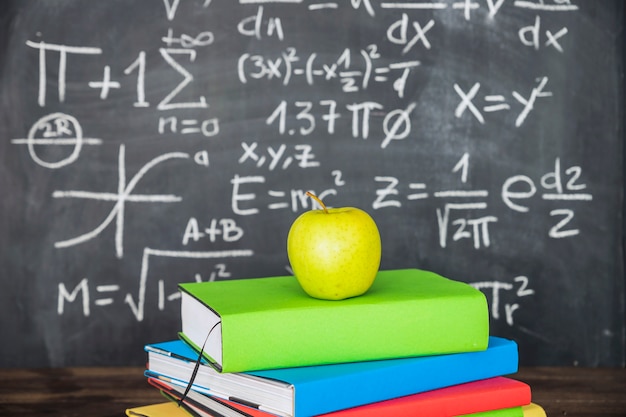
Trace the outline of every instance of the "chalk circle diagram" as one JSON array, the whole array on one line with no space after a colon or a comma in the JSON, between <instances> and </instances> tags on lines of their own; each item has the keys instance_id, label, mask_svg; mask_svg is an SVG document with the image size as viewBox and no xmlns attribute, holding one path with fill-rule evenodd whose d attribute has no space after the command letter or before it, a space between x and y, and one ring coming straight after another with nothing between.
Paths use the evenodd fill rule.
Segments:
<instances>
[{"instance_id":1,"label":"chalk circle diagram","mask_svg":"<svg viewBox=\"0 0 626 417\"><path fill-rule=\"evenodd\" d=\"M101 144L101 139L84 138L82 127L76 118L67 114L57 112L45 116L39 119L31 128L26 139L16 139L11 142L18 144L26 144L31 157L38 165L52 169L57 169L72 163L79 157L83 144ZM72 152L66 157L54 162L49 162L42 159L37 152L37 146L73 146Z\"/></svg>"}]
</instances>

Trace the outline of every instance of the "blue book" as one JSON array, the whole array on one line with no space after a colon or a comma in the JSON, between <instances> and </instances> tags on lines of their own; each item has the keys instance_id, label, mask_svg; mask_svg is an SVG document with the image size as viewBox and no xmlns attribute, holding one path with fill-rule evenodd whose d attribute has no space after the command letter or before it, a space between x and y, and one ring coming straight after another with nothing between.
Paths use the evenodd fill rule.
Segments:
<instances>
[{"instance_id":1,"label":"blue book","mask_svg":"<svg viewBox=\"0 0 626 417\"><path fill-rule=\"evenodd\" d=\"M473 381L516 373L518 369L518 347L514 341L491 336L487 350L483 351L394 359L267 370L237 373L220 373L206 363L200 366L192 387L194 391L237 402L279 415L299 417L316 415ZM181 387L187 387L198 356L197 352L180 340L145 345L148 356L147 377L157 378Z\"/></svg>"}]
</instances>

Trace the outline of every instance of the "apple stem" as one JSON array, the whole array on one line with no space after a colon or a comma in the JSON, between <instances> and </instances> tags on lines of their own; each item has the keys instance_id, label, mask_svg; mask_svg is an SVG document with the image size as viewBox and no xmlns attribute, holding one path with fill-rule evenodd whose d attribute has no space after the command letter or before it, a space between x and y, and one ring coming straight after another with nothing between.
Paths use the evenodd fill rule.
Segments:
<instances>
[{"instance_id":1,"label":"apple stem","mask_svg":"<svg viewBox=\"0 0 626 417\"><path fill-rule=\"evenodd\" d=\"M320 198L308 191L305 194L315 200L320 206L321 206L325 213L328 213L328 209L327 208Z\"/></svg>"}]
</instances>

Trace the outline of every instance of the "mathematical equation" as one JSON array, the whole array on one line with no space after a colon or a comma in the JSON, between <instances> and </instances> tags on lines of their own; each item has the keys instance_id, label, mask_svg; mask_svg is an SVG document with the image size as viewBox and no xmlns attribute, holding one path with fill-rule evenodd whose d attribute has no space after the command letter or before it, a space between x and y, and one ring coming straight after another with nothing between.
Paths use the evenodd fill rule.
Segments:
<instances>
[{"instance_id":1,"label":"mathematical equation","mask_svg":"<svg viewBox=\"0 0 626 417\"><path fill-rule=\"evenodd\" d=\"M241 83L246 84L253 80L281 80L283 85L289 85L295 77L302 77L308 85L313 86L319 81L329 82L338 81L343 94L367 90L371 83L390 83L399 98L404 98L408 78L419 70L421 60L409 59L393 62L383 56L379 45L371 44L361 49L343 48L332 61L316 52L308 52L302 57L294 46L286 47L280 54L273 56L251 53L242 53L233 65ZM141 108L153 106L146 98L146 77L150 74L146 50L139 51L134 60L113 73L110 65L104 65L100 78L88 80L67 79L73 64L72 58L78 56L98 56L103 54L103 49L99 47L50 43L43 40L26 40L26 46L39 52L38 105L45 107L49 97L48 76L52 69L48 68L51 54L57 54L58 61L56 85L59 104L67 100L67 84L85 87L96 91L100 100L107 100L117 90L127 87L134 88L136 99L132 106ZM179 82L157 102L156 109L160 111L179 109L205 109L209 107L206 96L200 93L195 100L178 101L181 92L194 89L196 62L200 51L212 47L216 42L214 33L208 30L193 34L183 33L177 34L169 27L160 40L166 46L158 49L159 57L172 71L172 78L179 77ZM425 24L411 19L406 12L386 29L385 34L388 45L401 45L403 56L419 44L427 51L433 48L427 32L435 30L436 21L431 18ZM505 1L486 0L483 6L480 2L467 0L449 4L442 2L381 2L379 8L389 10L407 10L413 13L436 10L461 10L469 21L470 14L486 6L489 18L495 19ZM281 18L265 16L264 1L241 1L240 7L258 4L256 13L241 20L235 27L240 36L262 39L262 35L275 37L281 42L286 39ZM520 44L533 49L550 47L559 52L563 52L562 38L568 34L568 27L544 28L539 14L532 23L519 29L518 35ZM514 7L538 12L576 12L579 7L568 1L518 1L513 2ZM516 120L516 126L520 125L538 97L545 97L551 93L542 91L549 78L543 76L529 98L515 91L511 92L512 97L523 105L523 110ZM219 133L219 121L212 117L201 121L192 118L183 122L185 133L201 133L206 136L213 136ZM455 114L458 118L466 106L480 122L484 124L484 118L468 100L477 93L479 86L476 82L466 94L457 83L454 88L464 99L463 105L457 108ZM483 111L500 111L511 108L502 93L487 95L483 100L496 102L484 106ZM375 10L368 0L353 0L349 3L353 9L365 9L369 15L376 16ZM181 2L164 0L167 17L171 22L174 18ZM339 8L338 2L307 4L308 11L316 11ZM301 1L276 1L284 6L304 3ZM201 6L208 11L212 1L205 1ZM157 128L162 132L162 120Z\"/></svg>"},{"instance_id":2,"label":"mathematical equation","mask_svg":"<svg viewBox=\"0 0 626 417\"><path fill-rule=\"evenodd\" d=\"M164 311L167 305L180 299L180 292L164 279L158 279L153 283L149 282L149 272L150 258L158 257L184 259L204 259L208 260L223 259L252 256L253 252L248 250L200 252L157 250L146 248L144 252L139 283L139 288L136 294L125 292L120 284L107 284L91 285L89 278L83 278L74 288L68 288L64 282L58 283L57 308L57 314L61 316L65 314L68 304L78 304L83 316L90 317L93 308L109 307L120 303L126 304L135 319L139 322L144 321L147 299L147 285L151 284L156 286L157 293L154 300L158 311ZM226 263L216 262L212 269L208 268L208 277L204 279L201 274L196 274L193 278L196 282L209 281L232 278Z\"/></svg>"},{"instance_id":3,"label":"mathematical equation","mask_svg":"<svg viewBox=\"0 0 626 417\"><path fill-rule=\"evenodd\" d=\"M479 13L486 8L488 19L494 19L505 4L505 0L486 0L482 2L474 0L455 1L450 4L443 1L430 2L426 1L378 2L373 3L369 0L353 0L349 2L305 2L301 0L280 0L272 2L291 7L306 4L308 11L316 12L339 9L345 7L355 10L364 9L370 17L375 17L380 10L403 12L401 18L390 25L385 32L389 41L404 47L402 52L406 53L419 43L428 49L432 48L427 34L435 25L435 20L430 19L425 23L409 19L408 12L414 13L438 11L460 13L465 21L471 21L474 13ZM240 21L237 27L239 34L259 39L274 37L282 41L286 38L282 19L265 12L264 4L268 2L264 0L239 0L242 5L258 5L256 13ZM569 0L535 1L515 0L512 7L519 9L553 13L578 11L579 7ZM541 26L541 18L537 16L534 24L519 29L519 37L523 44L539 49L541 37L539 30ZM554 29L546 29L545 34L545 47L551 46L563 52L558 40L567 33L567 28L561 27L555 33ZM169 7L168 15L171 21L175 13L175 8ZM379 6L378 10L372 6ZM174 5L178 6L179 0Z\"/></svg>"},{"instance_id":4,"label":"mathematical equation","mask_svg":"<svg viewBox=\"0 0 626 417\"><path fill-rule=\"evenodd\" d=\"M101 308L113 306L120 303L126 304L136 321L144 321L146 304L148 304L146 287L148 283L150 257L162 257L206 259L210 260L218 258L253 256L251 251L210 252L159 251L147 248L144 252L140 282L140 286L137 294L125 293L120 284L109 284L91 285L88 278L84 278L73 288L68 289L64 283L58 283L57 310L58 315L64 315L69 308L79 309L85 317L90 317L93 308ZM468 284L485 293L488 300L491 319L496 321L504 319L508 326L513 326L515 322L514 315L529 298L535 295L535 291L531 286L529 278L525 276L518 276L513 278L513 282L501 281L487 281L469 282ZM180 292L164 279L157 279L155 283L156 289L155 300L149 304L155 305L156 310L165 311L172 304L178 309L176 302L180 299ZM213 268L208 268L208 277L204 279L201 274L196 274L193 278L194 282L213 281L220 279L228 279L232 277L227 264L219 262L214 264ZM66 307L75 303L78 307Z\"/></svg>"},{"instance_id":5,"label":"mathematical equation","mask_svg":"<svg viewBox=\"0 0 626 417\"><path fill-rule=\"evenodd\" d=\"M469 213L487 210L490 191L486 189L457 189L428 192L427 184L420 182L409 182L403 185L396 176L374 176L373 181L380 186L375 191L376 196L371 205L372 209L398 208L411 202L417 202L432 198L442 202L443 206L436 209L437 224L439 229L439 243L442 248L446 248L451 234L453 242L463 239L472 239L474 248L490 247L489 225L498 221L497 215L489 215L473 218L459 217L458 213ZM568 202L589 202L593 200L593 195L585 191L587 186L581 179L583 172L580 166L572 166L562 169L560 158L555 158L553 169L534 180L526 175L514 175L504 180L500 192L501 201L510 209L519 213L527 213L530 209L526 203L538 194L538 189L544 190L539 196L542 200ZM236 176L230 181L233 184L231 206L234 213L241 216L254 215L260 213L260 208L254 204L257 197L254 186L265 183L265 176L258 175L244 177ZM289 209L294 212L310 208L305 194L307 190L297 189L290 190L267 190L267 196L274 200L265 207L270 210ZM563 238L578 235L580 230L572 226L575 215L574 209L568 207L550 210L549 215L557 219L548 232L549 238ZM462 184L467 182L469 162L469 154L465 153L451 172L459 172ZM245 163L248 159L259 162L264 160L258 155L250 156L251 148L247 146L246 153L240 158L239 163ZM318 191L319 196L325 197L337 195L337 187ZM334 171L335 185L345 185L340 171ZM271 165L276 166L280 163L272 158ZM283 155L276 152L270 152L275 156ZM456 232L448 233L454 227Z\"/></svg>"},{"instance_id":6,"label":"mathematical equation","mask_svg":"<svg viewBox=\"0 0 626 417\"><path fill-rule=\"evenodd\" d=\"M489 190L447 190L428 193L425 183L409 183L406 189L411 191L403 197L406 202L435 198L445 202L436 212L440 246L445 249L450 238L453 242L471 238L475 249L490 247L489 225L498 221L497 216L491 215L473 218L454 216L459 213L470 213L488 208L488 203L474 200L489 197ZM540 197L544 200L561 201L591 201L593 195L581 192L587 186L579 181L582 174L580 167L574 166L562 169L560 159L556 158L553 170L537 179L543 192ZM126 294L123 299L139 322L143 319L149 272L149 258L154 256L193 259L222 259L241 256L253 256L254 252L249 250L201 252L193 251L162 251L145 248L138 295ZM185 246L193 242L206 241L213 243L237 242L243 239L245 231L233 218L210 219L206 225L201 225L196 218L191 217L182 233L181 244ZM524 213L529 211L529 207L521 204L537 194L537 185L529 176L516 175L504 180L501 191L502 201L513 211ZM232 205L233 212L241 217L260 213L260 209L254 206L255 194L241 190L241 186L265 183L263 176L245 177L235 176L233 180ZM519 303L507 303L502 307L499 302L500 295L514 289L514 284L495 282L471 283L478 288L491 294L491 311L494 319L500 319L503 310L507 324L513 325L513 314L520 307ZM295 212L311 208L305 190L293 189L288 191L268 190L266 194L278 200L267 205L268 210L286 209ZM400 207L404 203L400 199L399 180L394 177L375 177L373 181L385 185L376 190L376 197L372 203L372 209L378 210L390 207ZM59 284L58 313L63 315L65 302L76 302L78 295L82 296L83 314L89 315L90 291L88 280L84 278L77 287L70 291L63 284ZM551 238L563 238L578 235L580 230L566 227L574 217L574 210L567 208L550 210L550 216L561 217L548 233ZM96 295L101 296L93 301L95 306L106 306L114 303L111 294L121 291L120 285L101 285L95 287ZM158 310L164 310L166 301L177 301L177 291L166 294L163 279L156 281L158 289ZM332 173L336 187L316 192L324 199L337 195L340 187L346 184L339 170ZM465 154L452 171L461 173L462 183L467 180L469 155ZM518 276L514 281L522 283L516 293L519 298L534 294L528 287L528 279ZM230 277L225 264L219 263L207 279L226 278ZM515 185L524 185L524 190L516 190ZM473 201L459 203L459 199ZM449 233L450 228L455 228L455 232ZM451 199L457 202L447 202Z\"/></svg>"},{"instance_id":7,"label":"mathematical equation","mask_svg":"<svg viewBox=\"0 0 626 417\"><path fill-rule=\"evenodd\" d=\"M163 311L180 296L168 281L150 275L153 260L205 260L210 266L205 276L193 276L196 281L232 278L230 262L256 256L253 249L221 250L222 244L239 243L245 247L248 230L241 219L271 212L295 213L315 207L305 193L311 190L327 202L338 201L349 180L341 168L327 169L326 146L319 139L348 141L358 147L374 142L383 159L396 145L418 140L421 107L448 108L447 123L502 126L512 114L510 128L519 130L561 92L548 72L522 75L504 89L488 80L459 78L435 87L439 101L424 103L414 91L438 70L430 55L442 48L441 34L450 15L476 25L496 21L507 7L530 13L516 28L515 47L530 53L540 52L558 57L568 52L568 28L545 17L559 13L576 13L579 7L568 0L541 1L495 0L373 2L366 0L343 2L241 0L232 6L242 15L228 29L230 35L246 40L247 47L227 53L225 69L238 92L274 90L275 95L264 97L258 134L232 138L222 133L226 117L239 117L219 113L218 97L212 97L205 78L224 38L208 23L200 28L177 25L177 17L183 8L198 8L209 17L216 2L209 0L162 0L166 18L170 24L155 41L156 47L132 49L123 59L107 62L108 46L82 44L74 40L52 42L40 33L24 42L26 53L37 54L37 68L26 69L38 74L36 104L42 109L56 109L33 122L29 130L10 142L25 149L36 166L54 170L67 169L81 158L90 158L90 147L105 146L110 139L102 131L94 135L88 123L60 109L91 94L96 104L127 97L128 111L152 111L150 132L177 147L179 138L212 139L193 151L170 150L140 163L137 171L127 179L126 149L133 143L121 143L117 149L117 179L112 180L114 192L64 186L52 191L52 201L69 200L78 204L89 201L111 206L106 216L76 235L55 236L54 248L68 250L112 235L111 249L118 261L126 257L125 238L134 225L126 223L125 213L140 203L153 206L185 204L184 190L143 193L138 190L144 178L181 167L201 168L213 176L225 165L230 197L223 199L233 216L189 215L170 248L143 247L140 270L130 274L138 281L138 291L128 291L119 283L95 283L100 277L82 278L78 283L60 282L57 289L57 314L65 315L70 304L79 305L85 318L96 308L125 304L137 321L144 321L148 304ZM554 203L547 213L551 222L546 234L549 239L572 238L581 234L575 207L593 201L582 166L555 155L539 177L520 172L504 176L497 191L468 184L471 153L463 154L450 171L459 177L458 188L442 187L435 182L392 172L367 178L371 192L363 196L371 210L382 211L411 206L433 207L433 226L440 249L468 243L471 248L484 251L491 247L498 232L500 211L491 206L497 201L517 217L531 212L537 199ZM375 41L359 45L337 45L334 50L297 44L298 27L280 14L284 7L331 20L335 11L349 10L372 21L386 14ZM514 325L514 314L534 292L527 277L519 274L512 282L488 281L471 283L490 296L492 318ZM269 179L274 175L308 171L326 180L316 191ZM220 150L217 142L234 141L235 157L214 157ZM66 153L45 153L49 147L61 147ZM73 69L84 67L98 70L88 74ZM196 244L218 249L191 250Z\"/></svg>"},{"instance_id":8,"label":"mathematical equation","mask_svg":"<svg viewBox=\"0 0 626 417\"><path fill-rule=\"evenodd\" d=\"M527 300L527 297L535 295L535 291L531 286L529 278L525 276L518 276L513 278L513 282L501 281L491 281L469 282L470 285L486 294L489 304L490 313L493 320L501 320L503 317L508 326L513 326L515 322L514 318L515 312L519 310L523 302Z\"/></svg>"}]
</instances>

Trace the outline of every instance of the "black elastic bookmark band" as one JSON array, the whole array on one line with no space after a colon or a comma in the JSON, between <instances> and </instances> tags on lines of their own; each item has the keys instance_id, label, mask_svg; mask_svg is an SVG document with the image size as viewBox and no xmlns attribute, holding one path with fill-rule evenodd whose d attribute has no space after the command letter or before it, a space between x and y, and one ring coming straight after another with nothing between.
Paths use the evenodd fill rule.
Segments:
<instances>
[{"instance_id":1,"label":"black elastic bookmark band","mask_svg":"<svg viewBox=\"0 0 626 417\"><path fill-rule=\"evenodd\" d=\"M185 404L179 404L179 407L183 408L187 413L194 417L202 417L201 415ZM173 402L177 402L177 398L167 392L161 391L162 395L167 399ZM149 416L143 416L146 417L151 417Z\"/></svg>"},{"instance_id":2,"label":"black elastic bookmark band","mask_svg":"<svg viewBox=\"0 0 626 417\"><path fill-rule=\"evenodd\" d=\"M187 396L195 379L199 369L202 359L205 346L208 340L211 333L221 322L218 322L210 329L207 335L199 353L198 358L195 364L195 366L188 384L183 394L179 400L178 404L180 407Z\"/></svg>"}]
</instances>

